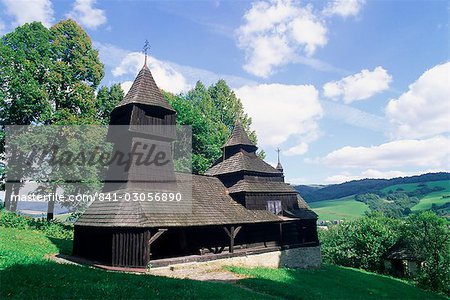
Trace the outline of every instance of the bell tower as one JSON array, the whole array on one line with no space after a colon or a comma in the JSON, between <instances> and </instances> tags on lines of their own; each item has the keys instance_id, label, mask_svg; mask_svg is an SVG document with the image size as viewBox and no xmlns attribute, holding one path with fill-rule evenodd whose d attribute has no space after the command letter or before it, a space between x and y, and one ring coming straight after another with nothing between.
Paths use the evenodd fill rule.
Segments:
<instances>
[{"instance_id":1,"label":"bell tower","mask_svg":"<svg viewBox=\"0 0 450 300\"><path fill-rule=\"evenodd\" d=\"M144 47L145 57L145 63L135 79L130 89L123 99L112 111L108 135L108 140L114 144L114 153L122 152L130 158L131 162L128 167L115 163L109 166L104 191L123 189L148 189L157 186L158 188L171 186L175 179L172 151L172 143L176 138L176 112L167 101L156 84L150 70L147 66L147 54L148 44ZM146 162L142 163L147 158Z\"/></svg>"}]
</instances>

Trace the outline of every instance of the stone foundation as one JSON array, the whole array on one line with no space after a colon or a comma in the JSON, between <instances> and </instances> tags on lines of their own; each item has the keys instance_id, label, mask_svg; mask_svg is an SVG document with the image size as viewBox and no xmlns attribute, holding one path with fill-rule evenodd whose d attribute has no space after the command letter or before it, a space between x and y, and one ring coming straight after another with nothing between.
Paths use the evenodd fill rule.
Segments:
<instances>
[{"instance_id":1,"label":"stone foundation","mask_svg":"<svg viewBox=\"0 0 450 300\"><path fill-rule=\"evenodd\" d=\"M225 258L202 262L192 262L170 265L164 268L176 269L200 265L217 266L217 267L226 266L260 267L277 268L285 267L290 268L319 268L321 265L321 253L320 246L316 246L312 247L303 247L269 252Z\"/></svg>"}]
</instances>

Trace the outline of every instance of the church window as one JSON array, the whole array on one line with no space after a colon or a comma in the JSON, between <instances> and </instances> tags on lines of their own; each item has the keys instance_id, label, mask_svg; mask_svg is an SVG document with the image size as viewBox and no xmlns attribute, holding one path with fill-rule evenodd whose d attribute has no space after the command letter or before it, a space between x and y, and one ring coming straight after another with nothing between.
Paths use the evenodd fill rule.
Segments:
<instances>
[{"instance_id":1,"label":"church window","mask_svg":"<svg viewBox=\"0 0 450 300\"><path fill-rule=\"evenodd\" d=\"M281 214L282 210L281 200L277 200L275 201L268 201L267 204L267 210L277 215Z\"/></svg>"}]
</instances>

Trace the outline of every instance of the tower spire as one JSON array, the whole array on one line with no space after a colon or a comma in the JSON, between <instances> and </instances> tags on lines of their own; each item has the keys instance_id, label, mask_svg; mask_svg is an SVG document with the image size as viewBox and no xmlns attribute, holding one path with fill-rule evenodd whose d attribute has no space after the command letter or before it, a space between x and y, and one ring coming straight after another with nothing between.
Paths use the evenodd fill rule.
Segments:
<instances>
[{"instance_id":1,"label":"tower spire","mask_svg":"<svg viewBox=\"0 0 450 300\"><path fill-rule=\"evenodd\" d=\"M277 153L277 161L279 165L280 163L280 150L281 152L280 148L278 148L275 150Z\"/></svg>"},{"instance_id":2,"label":"tower spire","mask_svg":"<svg viewBox=\"0 0 450 300\"><path fill-rule=\"evenodd\" d=\"M280 162L280 152L281 152L280 148L278 148L275 150L277 153L277 164L276 169L282 172L283 172L283 168Z\"/></svg>"},{"instance_id":3,"label":"tower spire","mask_svg":"<svg viewBox=\"0 0 450 300\"><path fill-rule=\"evenodd\" d=\"M150 46L148 40L146 39L144 43L143 52L145 55L144 67L145 66L147 66L147 63L148 51L150 48Z\"/></svg>"}]
</instances>

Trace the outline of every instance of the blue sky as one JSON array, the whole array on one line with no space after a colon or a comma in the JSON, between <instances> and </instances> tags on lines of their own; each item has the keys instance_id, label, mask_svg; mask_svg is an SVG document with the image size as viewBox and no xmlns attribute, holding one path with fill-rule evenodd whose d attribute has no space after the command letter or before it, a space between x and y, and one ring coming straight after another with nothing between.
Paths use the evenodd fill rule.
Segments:
<instances>
[{"instance_id":1,"label":"blue sky","mask_svg":"<svg viewBox=\"0 0 450 300\"><path fill-rule=\"evenodd\" d=\"M253 118L253 127L259 135L259 146L266 151L268 163L276 162L275 147L280 147L287 181L294 183L333 183L362 178L384 178L450 170L450 118L449 5L447 1L372 1L368 0L324 1L107 1L96 0L59 1L53 0L0 0L0 34L5 34L24 22L40 21L49 26L68 17L75 19L89 34L105 65L105 77L102 84L121 83L126 90L143 63L141 49L146 38L150 43L150 66L159 87L175 93L186 91L200 79L208 85L223 77L228 82L242 101L246 111Z\"/></svg>"}]
</instances>

